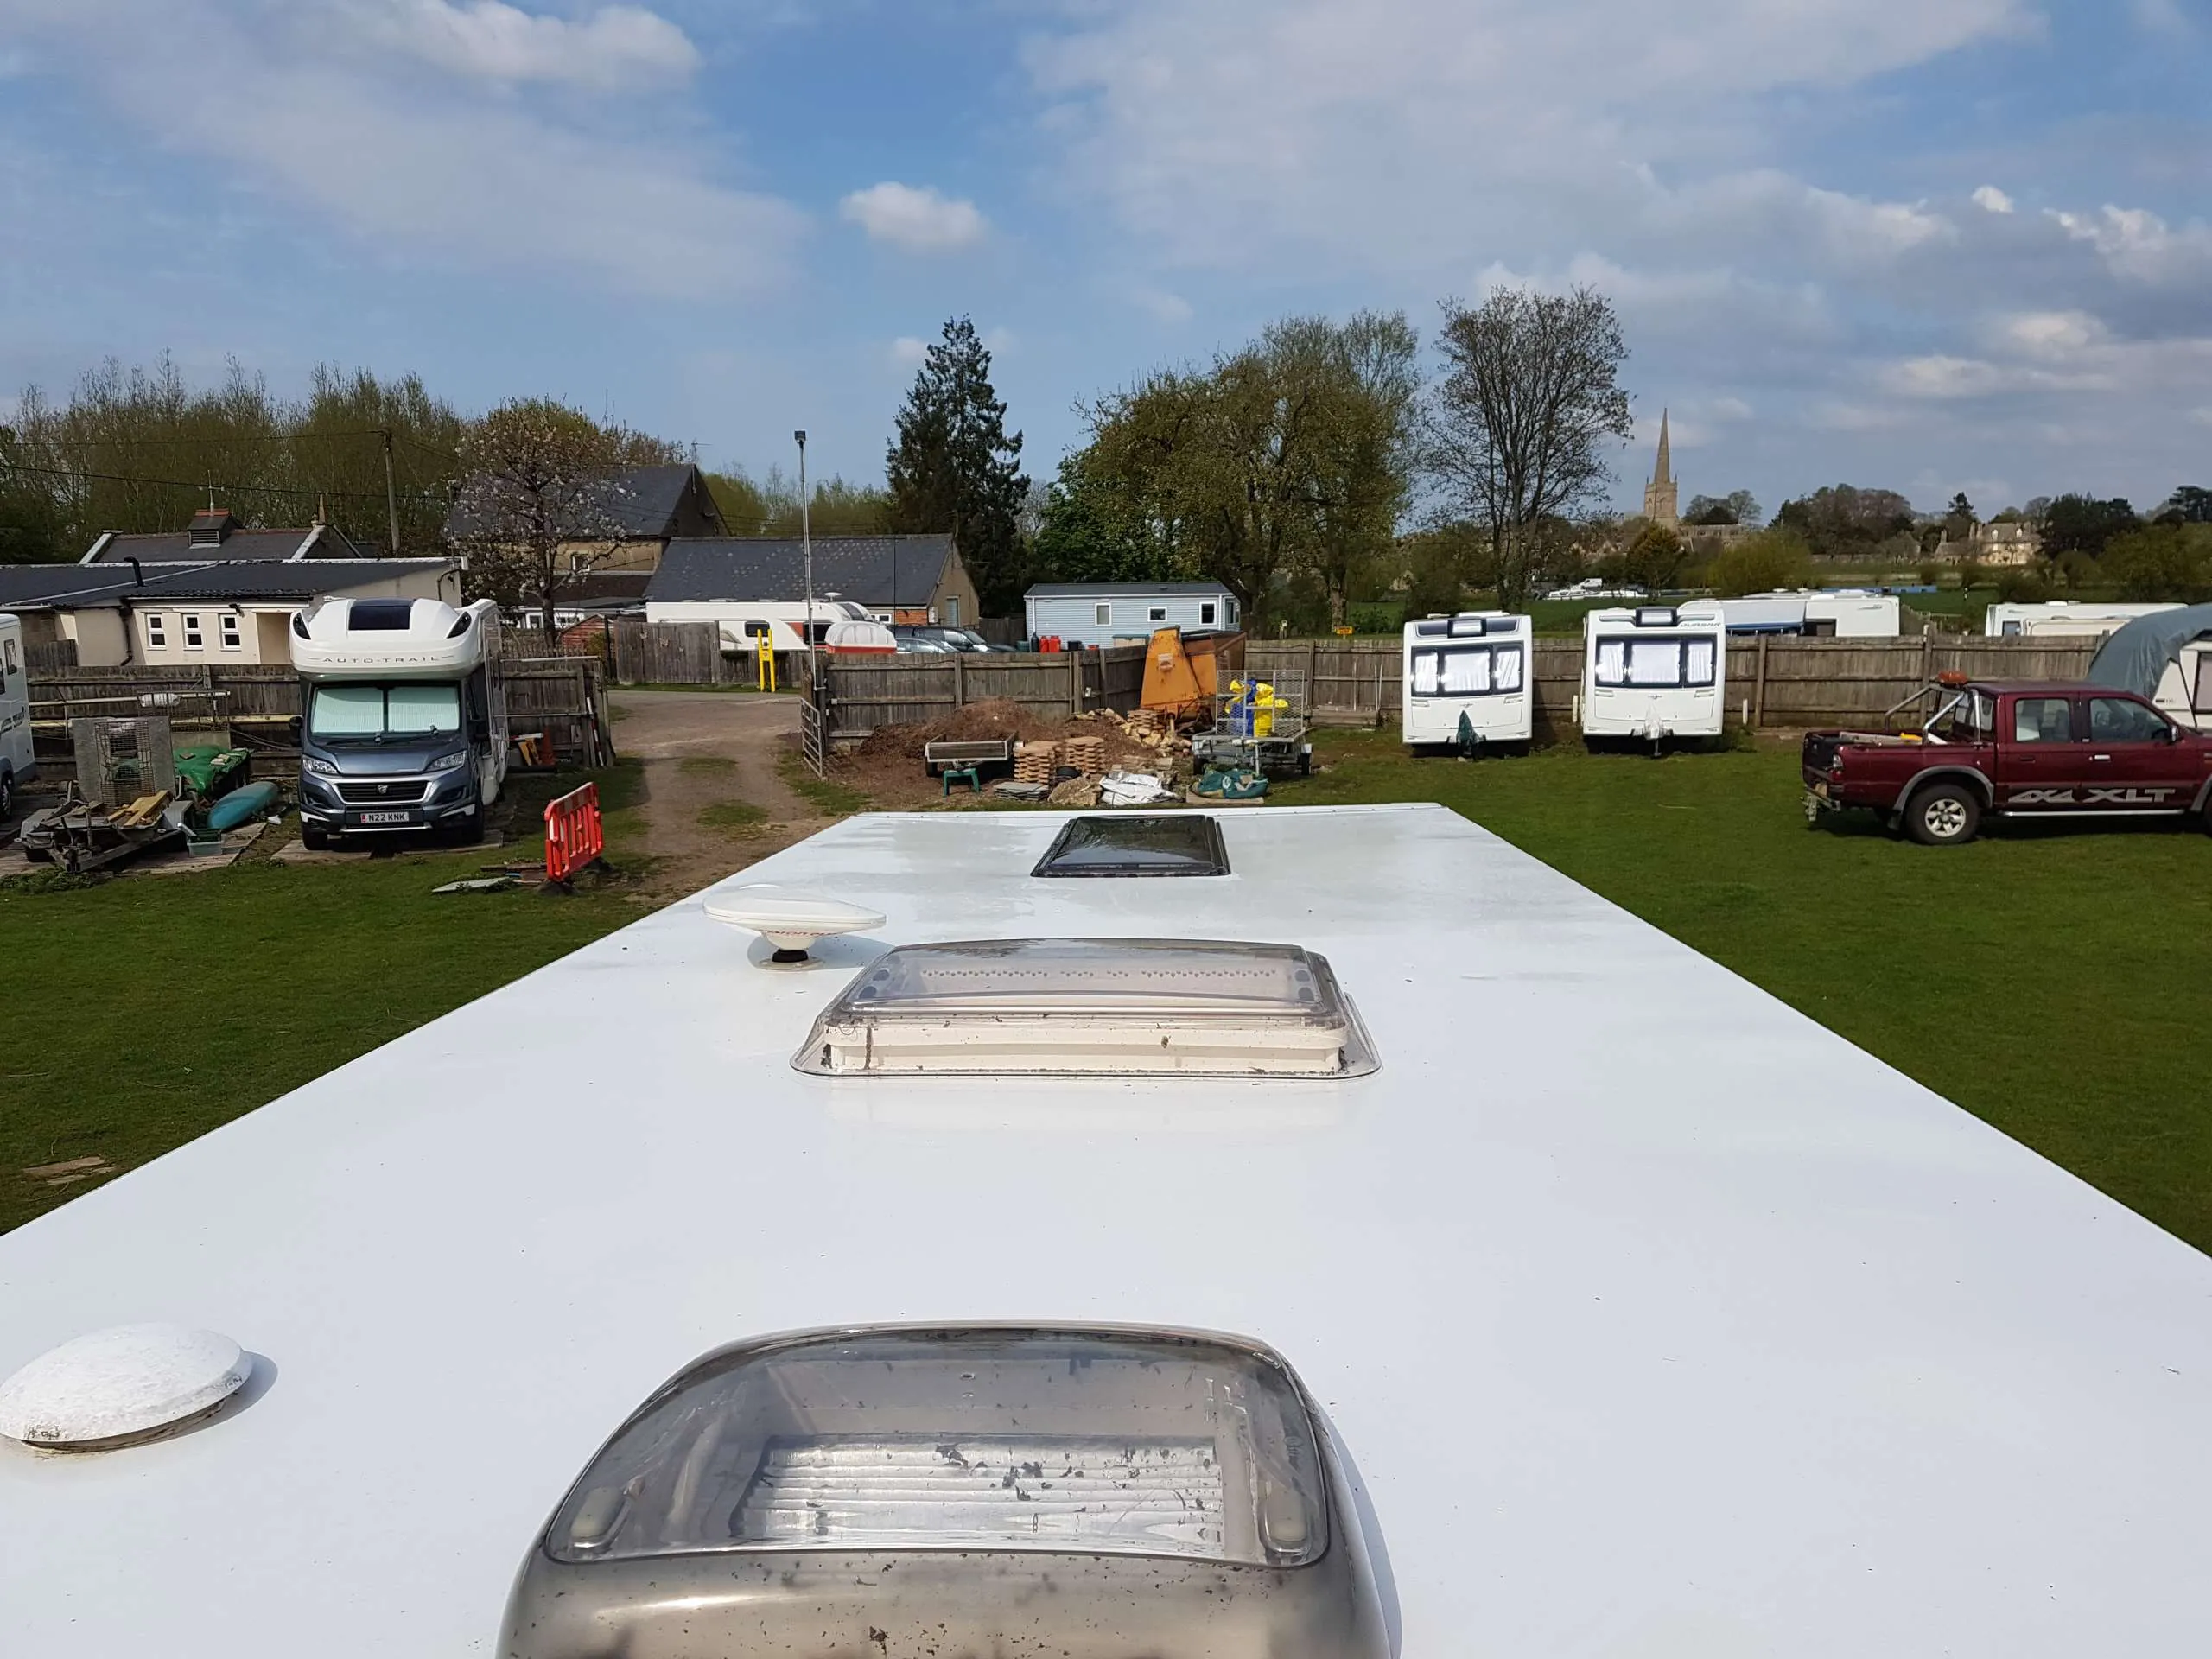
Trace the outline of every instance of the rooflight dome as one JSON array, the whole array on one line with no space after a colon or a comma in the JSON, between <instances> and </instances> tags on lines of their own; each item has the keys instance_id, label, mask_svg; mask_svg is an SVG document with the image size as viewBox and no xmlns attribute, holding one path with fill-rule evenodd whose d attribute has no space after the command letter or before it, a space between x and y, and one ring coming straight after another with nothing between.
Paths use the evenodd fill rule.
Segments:
<instances>
[{"instance_id":1,"label":"rooflight dome","mask_svg":"<svg viewBox=\"0 0 2212 1659\"><path fill-rule=\"evenodd\" d=\"M117 1444L172 1427L219 1405L242 1386L251 1370L251 1359L234 1340L218 1333L162 1322L114 1327L82 1336L49 1351L0 1382L0 1434L33 1446L79 1449Z\"/></svg>"}]
</instances>

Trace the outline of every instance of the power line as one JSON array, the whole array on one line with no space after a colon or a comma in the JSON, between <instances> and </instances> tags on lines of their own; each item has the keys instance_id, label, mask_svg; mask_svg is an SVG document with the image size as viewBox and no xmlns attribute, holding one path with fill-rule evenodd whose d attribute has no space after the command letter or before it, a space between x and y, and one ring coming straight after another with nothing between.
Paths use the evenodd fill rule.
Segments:
<instances>
[{"instance_id":1,"label":"power line","mask_svg":"<svg viewBox=\"0 0 2212 1659\"><path fill-rule=\"evenodd\" d=\"M105 482L194 491L215 490L246 497L256 494L306 498L321 498L385 503L385 493L223 482L211 480L194 480L149 478L76 469L49 467L25 463L11 464L0 470L59 479ZM414 493L426 498L431 492L425 490Z\"/></svg>"}]
</instances>

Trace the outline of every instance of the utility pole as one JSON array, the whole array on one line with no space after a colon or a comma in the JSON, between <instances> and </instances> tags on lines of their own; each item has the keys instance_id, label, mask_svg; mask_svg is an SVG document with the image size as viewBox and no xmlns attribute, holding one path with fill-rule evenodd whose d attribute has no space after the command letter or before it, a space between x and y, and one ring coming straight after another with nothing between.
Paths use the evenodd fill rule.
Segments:
<instances>
[{"instance_id":1,"label":"utility pole","mask_svg":"<svg viewBox=\"0 0 2212 1659\"><path fill-rule=\"evenodd\" d=\"M806 636L810 687L818 683L817 668L815 654L814 586L810 538L810 516L806 480L805 458L806 432L799 429L793 433L798 453L798 486L800 497L803 552L804 569Z\"/></svg>"},{"instance_id":2,"label":"utility pole","mask_svg":"<svg viewBox=\"0 0 2212 1659\"><path fill-rule=\"evenodd\" d=\"M391 430L388 428L380 429L386 489L390 544L392 556L397 557L400 552L400 533L394 480L393 442Z\"/></svg>"}]
</instances>

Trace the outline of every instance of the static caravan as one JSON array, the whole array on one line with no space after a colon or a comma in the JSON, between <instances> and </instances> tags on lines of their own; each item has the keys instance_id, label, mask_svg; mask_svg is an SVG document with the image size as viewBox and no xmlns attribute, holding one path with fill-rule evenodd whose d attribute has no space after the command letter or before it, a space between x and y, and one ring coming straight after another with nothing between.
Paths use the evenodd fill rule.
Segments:
<instances>
[{"instance_id":1,"label":"static caravan","mask_svg":"<svg viewBox=\"0 0 2212 1659\"><path fill-rule=\"evenodd\" d=\"M2138 618L2181 608L2173 603L2126 603L2053 601L2036 603L1992 603L1986 609L1983 632L1986 637L2102 639Z\"/></svg>"},{"instance_id":2,"label":"static caravan","mask_svg":"<svg viewBox=\"0 0 2212 1659\"><path fill-rule=\"evenodd\" d=\"M1025 624L1030 639L1057 638L1068 648L1146 643L1160 628L1173 626L1185 632L1236 631L1243 625L1236 595L1219 582L1195 581L1112 583L1061 582L1036 584L1025 594Z\"/></svg>"},{"instance_id":3,"label":"static caravan","mask_svg":"<svg viewBox=\"0 0 2212 1659\"><path fill-rule=\"evenodd\" d=\"M1681 607L1653 606L1592 611L1585 617L1586 657L1580 701L1580 724L1586 738L1634 738L1658 744L1670 737L1718 736L1724 728L1726 622L1719 603L1702 601Z\"/></svg>"},{"instance_id":4,"label":"static caravan","mask_svg":"<svg viewBox=\"0 0 2212 1659\"><path fill-rule=\"evenodd\" d=\"M41 1659L366 1659L478 1654L509 1659L896 1659L1039 1654L1083 1659L1450 1659L1466 1655L2184 1655L2203 1647L2203 1495L2212 1485L2212 1259L1687 946L1450 810L1423 804L1127 815L934 813L857 816L390 1043L0 1240L0 1595L10 1652Z\"/></svg>"},{"instance_id":5,"label":"static caravan","mask_svg":"<svg viewBox=\"0 0 2212 1659\"><path fill-rule=\"evenodd\" d=\"M1403 630L1402 740L1408 747L1459 743L1471 749L1483 744L1527 744L1533 735L1532 626L1529 616L1495 612L1433 616L1407 623Z\"/></svg>"},{"instance_id":6,"label":"static caravan","mask_svg":"<svg viewBox=\"0 0 2212 1659\"><path fill-rule=\"evenodd\" d=\"M1902 607L1897 596L1863 590L1802 590L1776 592L1719 601L1731 634L1857 638L1894 638L1901 632Z\"/></svg>"},{"instance_id":7,"label":"static caravan","mask_svg":"<svg viewBox=\"0 0 2212 1659\"><path fill-rule=\"evenodd\" d=\"M20 784L37 775L29 708L27 655L20 620L13 614L0 614L0 822L13 816L15 795Z\"/></svg>"}]
</instances>

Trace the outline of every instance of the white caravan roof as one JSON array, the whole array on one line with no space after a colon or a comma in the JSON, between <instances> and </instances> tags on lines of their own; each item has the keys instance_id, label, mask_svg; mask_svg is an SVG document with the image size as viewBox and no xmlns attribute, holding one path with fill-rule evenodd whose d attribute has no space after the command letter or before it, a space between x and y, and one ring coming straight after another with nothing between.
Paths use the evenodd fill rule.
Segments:
<instances>
[{"instance_id":1,"label":"white caravan roof","mask_svg":"<svg viewBox=\"0 0 2212 1659\"><path fill-rule=\"evenodd\" d=\"M1372 1502L1408 1659L1479 1653L1611 1656L2183 1653L2202 1643L2203 1495L2212 1482L2212 1262L1726 970L1454 814L1421 805L1219 813L1231 875L1205 880L1033 880L1027 872L1065 820L1059 814L861 817L745 873L885 912L882 944L1006 936L1179 936L1279 941L1322 953L1366 1023L1381 1069L1346 1081L802 1076L789 1060L871 945L822 946L817 970L769 971L694 898L646 918L0 1239L0 1373L89 1328L156 1319L214 1327L265 1358L262 1394L181 1438L92 1456L0 1452L0 1600L10 1650L48 1659L361 1659L492 1653L510 1582L555 1503L626 1414L694 1356L748 1334L856 1321L1007 1319L1168 1324L1245 1333L1280 1351L1330 1415Z\"/></svg>"},{"instance_id":2,"label":"white caravan roof","mask_svg":"<svg viewBox=\"0 0 2212 1659\"><path fill-rule=\"evenodd\" d=\"M496 645L497 607L486 600L459 608L437 599L331 599L293 617L290 644L293 665L307 678L454 678L473 670Z\"/></svg>"}]
</instances>

